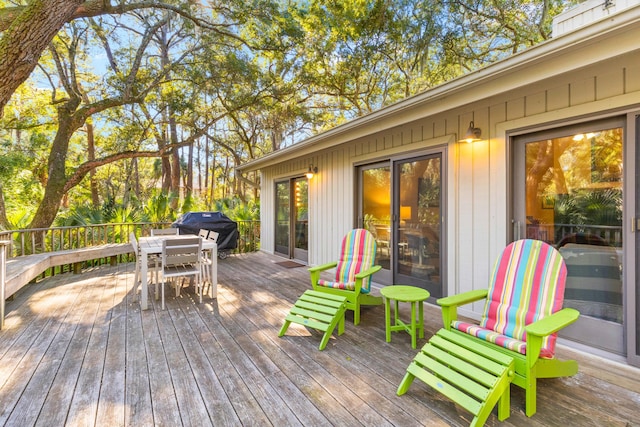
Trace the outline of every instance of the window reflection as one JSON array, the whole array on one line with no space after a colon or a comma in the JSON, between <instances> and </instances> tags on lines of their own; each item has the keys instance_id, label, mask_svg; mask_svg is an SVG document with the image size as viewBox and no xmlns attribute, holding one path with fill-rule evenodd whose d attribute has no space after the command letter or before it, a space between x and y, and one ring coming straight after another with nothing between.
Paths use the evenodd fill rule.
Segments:
<instances>
[{"instance_id":1,"label":"window reflection","mask_svg":"<svg viewBox=\"0 0 640 427\"><path fill-rule=\"evenodd\" d=\"M555 245L564 257L568 267L568 276L565 294L565 305L579 310L582 314L622 324L622 283L621 279L622 227L622 179L623 173L622 148L623 128L613 128L526 143L525 149L527 237L542 240Z\"/></svg>"},{"instance_id":2,"label":"window reflection","mask_svg":"<svg viewBox=\"0 0 640 427\"><path fill-rule=\"evenodd\" d=\"M391 242L391 223L390 219L391 207L391 175L389 166L364 169L362 176L362 187L364 227L372 233L376 240L377 246L377 251L375 260L375 264L380 265L385 269L390 269L391 253L390 240Z\"/></svg>"}]
</instances>

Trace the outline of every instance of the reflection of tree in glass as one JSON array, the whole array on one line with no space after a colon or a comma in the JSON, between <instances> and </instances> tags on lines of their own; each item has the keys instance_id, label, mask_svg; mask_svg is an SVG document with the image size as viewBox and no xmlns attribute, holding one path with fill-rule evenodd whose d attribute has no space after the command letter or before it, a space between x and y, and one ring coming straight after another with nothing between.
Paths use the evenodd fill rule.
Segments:
<instances>
[{"instance_id":1,"label":"reflection of tree in glass","mask_svg":"<svg viewBox=\"0 0 640 427\"><path fill-rule=\"evenodd\" d=\"M424 224L439 224L440 212L440 162L435 159L429 160L420 180L419 178L418 199L418 211L419 221Z\"/></svg>"},{"instance_id":2,"label":"reflection of tree in glass","mask_svg":"<svg viewBox=\"0 0 640 427\"><path fill-rule=\"evenodd\" d=\"M622 190L618 189L590 190L581 189L564 196L559 197L555 205L555 220L556 224L589 225L618 226L622 224Z\"/></svg>"},{"instance_id":3,"label":"reflection of tree in glass","mask_svg":"<svg viewBox=\"0 0 640 427\"><path fill-rule=\"evenodd\" d=\"M621 193L620 188L622 177L622 128L613 128L592 133L572 135L529 143L525 146L526 154L526 208L527 216L545 223L584 225L620 225L617 218L621 218ZM549 206L548 200L555 202L553 211L544 209Z\"/></svg>"}]
</instances>

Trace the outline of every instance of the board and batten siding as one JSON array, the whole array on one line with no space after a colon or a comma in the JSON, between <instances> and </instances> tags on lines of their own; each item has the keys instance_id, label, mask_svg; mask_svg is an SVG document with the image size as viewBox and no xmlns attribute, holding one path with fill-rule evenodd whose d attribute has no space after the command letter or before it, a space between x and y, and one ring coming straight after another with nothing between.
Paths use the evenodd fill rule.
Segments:
<instances>
[{"instance_id":1,"label":"board and batten siding","mask_svg":"<svg viewBox=\"0 0 640 427\"><path fill-rule=\"evenodd\" d=\"M640 108L640 49L613 56L603 54L639 38L640 30L617 36L617 41L581 45L569 55L537 63L529 69L504 75L502 79L488 80L470 89L468 103L462 102L463 93L406 108L395 116L396 125L380 129L380 123L372 123L370 133L294 160L263 168L261 204L263 250L273 251L274 182L279 179L303 175L311 163L320 170L310 182L309 219L309 265L316 265L336 260L343 234L356 225L356 167L361 164L398 157L436 146L446 146L446 186L447 204L446 221L447 293L452 294L474 289L486 288L494 260L507 243L511 232L510 158L509 136L566 125L591 119L622 114ZM472 120L482 131L482 141L471 144L457 142ZM579 68L568 67L566 72L549 73L547 67L558 69L558 61L572 61L583 58ZM467 315L474 315L483 309L477 304ZM453 102L455 108L446 109Z\"/></svg>"}]
</instances>

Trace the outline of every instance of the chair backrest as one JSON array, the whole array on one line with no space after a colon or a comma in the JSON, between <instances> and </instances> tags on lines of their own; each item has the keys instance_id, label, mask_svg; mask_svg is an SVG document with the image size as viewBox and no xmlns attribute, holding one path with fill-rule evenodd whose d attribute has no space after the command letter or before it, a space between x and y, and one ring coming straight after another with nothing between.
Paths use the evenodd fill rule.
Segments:
<instances>
[{"instance_id":1,"label":"chair backrest","mask_svg":"<svg viewBox=\"0 0 640 427\"><path fill-rule=\"evenodd\" d=\"M151 236L159 236L174 235L178 235L179 233L179 229L177 228L165 228L163 229L151 229Z\"/></svg>"},{"instance_id":2,"label":"chair backrest","mask_svg":"<svg viewBox=\"0 0 640 427\"><path fill-rule=\"evenodd\" d=\"M201 263L202 245L202 239L199 237L192 237L194 238L167 239L163 241L162 258L163 268L169 266L185 264Z\"/></svg>"},{"instance_id":3,"label":"chair backrest","mask_svg":"<svg viewBox=\"0 0 640 427\"><path fill-rule=\"evenodd\" d=\"M218 243L217 242L219 236L219 233L214 231L209 231L208 238L208 240L210 240L214 242L214 243Z\"/></svg>"},{"instance_id":4,"label":"chair backrest","mask_svg":"<svg viewBox=\"0 0 640 427\"><path fill-rule=\"evenodd\" d=\"M336 282L347 283L355 281L355 275L370 268L374 265L376 250L376 242L374 236L368 231L364 229L355 229L346 234L342 242L341 253L337 266L336 273ZM368 292L370 290L371 276L363 279L362 285L362 289Z\"/></svg>"},{"instance_id":5,"label":"chair backrest","mask_svg":"<svg viewBox=\"0 0 640 427\"><path fill-rule=\"evenodd\" d=\"M513 242L506 247L495 263L488 295L481 322L482 327L493 330L503 335L522 341L526 341L525 326L537 320L556 312L562 308L567 271L563 258L555 248L541 241L526 239ZM543 339L542 352L553 356L557 334L553 334Z\"/></svg>"},{"instance_id":6,"label":"chair backrest","mask_svg":"<svg viewBox=\"0 0 640 427\"><path fill-rule=\"evenodd\" d=\"M138 245L136 236L134 232L130 232L129 236L130 242L132 246L133 251L136 257L138 256Z\"/></svg>"},{"instance_id":7,"label":"chair backrest","mask_svg":"<svg viewBox=\"0 0 640 427\"><path fill-rule=\"evenodd\" d=\"M209 230L204 229L200 229L198 235L203 239L207 239L209 234Z\"/></svg>"}]
</instances>

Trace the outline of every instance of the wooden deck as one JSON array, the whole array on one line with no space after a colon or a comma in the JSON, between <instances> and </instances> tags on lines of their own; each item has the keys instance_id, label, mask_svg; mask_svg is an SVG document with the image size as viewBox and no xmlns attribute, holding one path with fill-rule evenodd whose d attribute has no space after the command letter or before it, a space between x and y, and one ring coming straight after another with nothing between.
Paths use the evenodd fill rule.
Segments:
<instances>
[{"instance_id":1,"label":"wooden deck","mask_svg":"<svg viewBox=\"0 0 640 427\"><path fill-rule=\"evenodd\" d=\"M178 298L167 296L167 310L162 311L152 298L151 309L142 313L132 294L133 263L101 268L81 273L55 276L21 289L7 305L6 328L0 332L0 425L20 426L213 425L217 426L364 425L368 426L469 425L470 415L416 380L406 395L396 396L396 389L416 351L410 348L410 337L404 333L394 333L390 344L385 342L383 307L364 309L361 324L355 328L348 313L345 335L333 337L324 351L317 351L322 334L292 324L284 338L277 336L286 314L295 300L310 285L306 268L285 268L276 264L283 259L261 253L234 256L219 262L218 298L199 304L190 290ZM524 392L513 386L511 418L500 424L494 412L486 425L519 426L640 426L640 370L560 348L560 357L578 357L581 372L573 378L540 380L538 392L538 413L530 419L524 415ZM427 307L427 338L441 326L439 309Z\"/></svg>"}]
</instances>

